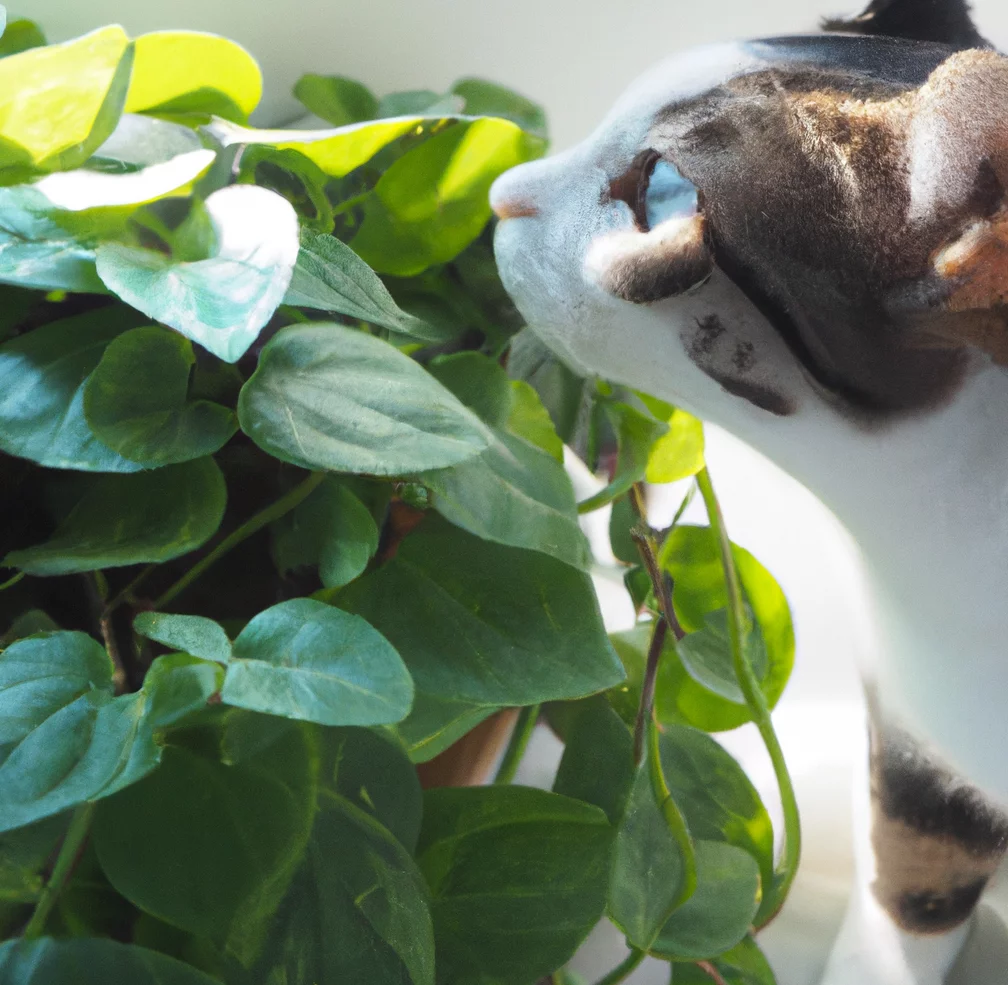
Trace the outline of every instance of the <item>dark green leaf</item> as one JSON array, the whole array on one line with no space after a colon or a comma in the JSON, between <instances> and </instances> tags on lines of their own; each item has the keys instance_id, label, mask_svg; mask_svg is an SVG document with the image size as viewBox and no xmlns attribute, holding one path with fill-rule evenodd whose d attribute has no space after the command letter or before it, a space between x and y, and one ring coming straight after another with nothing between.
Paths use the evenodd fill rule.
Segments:
<instances>
[{"instance_id":1,"label":"dark green leaf","mask_svg":"<svg viewBox=\"0 0 1008 985\"><path fill-rule=\"evenodd\" d=\"M626 935L629 943L647 951L659 934L671 908L682 893L685 875L682 851L671 831L655 795L647 761L636 770L625 812L620 823L615 842L608 894L607 911L610 918Z\"/></svg>"},{"instance_id":2,"label":"dark green leaf","mask_svg":"<svg viewBox=\"0 0 1008 985\"><path fill-rule=\"evenodd\" d=\"M695 838L728 843L747 851L759 864L763 885L772 885L774 866L773 831L770 818L756 789L738 764L723 747L708 735L687 726L666 725L660 740L661 759L664 776Z\"/></svg>"},{"instance_id":3,"label":"dark green leaf","mask_svg":"<svg viewBox=\"0 0 1008 985\"><path fill-rule=\"evenodd\" d=\"M24 18L18 18L7 21L0 39L0 57L6 57L33 48L46 45L46 38L39 26L32 21Z\"/></svg>"},{"instance_id":4,"label":"dark green leaf","mask_svg":"<svg viewBox=\"0 0 1008 985\"><path fill-rule=\"evenodd\" d=\"M337 127L375 118L378 114L378 100L366 86L347 77L306 74L299 79L293 90L295 97L301 101L310 112Z\"/></svg>"},{"instance_id":5,"label":"dark green leaf","mask_svg":"<svg viewBox=\"0 0 1008 985\"><path fill-rule=\"evenodd\" d=\"M127 331L110 342L84 387L84 409L87 422L98 439L124 457L152 468L187 461L214 453L225 444L237 429L237 419L230 409L206 400L190 400L188 394L190 375L195 359L191 343L181 336L160 327L150 326Z\"/></svg>"},{"instance_id":6,"label":"dark green leaf","mask_svg":"<svg viewBox=\"0 0 1008 985\"><path fill-rule=\"evenodd\" d=\"M172 648L202 659L223 664L231 659L231 643L222 627L213 620L200 616L151 612L142 612L134 619L133 628L138 633Z\"/></svg>"},{"instance_id":7,"label":"dark green leaf","mask_svg":"<svg viewBox=\"0 0 1008 985\"><path fill-rule=\"evenodd\" d=\"M430 886L438 960L438 982L489 981L527 985L564 964L602 915L613 834L602 810L553 793L511 785L482 788L436 789L425 792L423 827L417 853L418 862Z\"/></svg>"},{"instance_id":8,"label":"dark green leaf","mask_svg":"<svg viewBox=\"0 0 1008 985\"><path fill-rule=\"evenodd\" d=\"M410 852L414 849L419 835L422 811L422 794L416 770L402 746L392 734L379 729L340 728L321 730L321 755L320 786L323 792L337 795L376 819Z\"/></svg>"},{"instance_id":9,"label":"dark green leaf","mask_svg":"<svg viewBox=\"0 0 1008 985\"><path fill-rule=\"evenodd\" d=\"M363 222L351 244L356 252L378 272L404 276L414 275L433 265L451 260L476 238L490 217L488 193L494 178L511 167L541 155L544 141L524 133L508 121L484 119L469 123L459 123L442 131L398 159L382 176L365 203Z\"/></svg>"},{"instance_id":10,"label":"dark green leaf","mask_svg":"<svg viewBox=\"0 0 1008 985\"><path fill-rule=\"evenodd\" d=\"M0 118L0 169L18 173L26 169L65 170L81 165L112 131L123 109L133 61L133 48L121 27L110 26L65 43L33 48L0 59L0 92L4 93Z\"/></svg>"},{"instance_id":11,"label":"dark green leaf","mask_svg":"<svg viewBox=\"0 0 1008 985\"><path fill-rule=\"evenodd\" d=\"M526 131L545 140L547 136L546 114L541 106L511 90L487 80L476 78L468 78L457 81L450 91L465 100L465 112L470 115L478 115L498 117L509 119Z\"/></svg>"},{"instance_id":12,"label":"dark green leaf","mask_svg":"<svg viewBox=\"0 0 1008 985\"><path fill-rule=\"evenodd\" d=\"M318 901L323 983L368 982L408 985L434 985L434 938L426 886L414 860L384 827L343 798L323 794L321 811L312 836L311 852Z\"/></svg>"},{"instance_id":13,"label":"dark green leaf","mask_svg":"<svg viewBox=\"0 0 1008 985\"><path fill-rule=\"evenodd\" d=\"M726 985L777 985L773 971L752 937L746 937L738 945L716 958L712 959L711 963L720 975ZM674 971L674 985L710 985L711 977L702 969L693 964L684 964L676 963Z\"/></svg>"},{"instance_id":14,"label":"dark green leaf","mask_svg":"<svg viewBox=\"0 0 1008 985\"><path fill-rule=\"evenodd\" d=\"M564 751L553 786L553 791L603 808L612 824L618 825L623 815L634 779L633 740L630 732L604 697L598 696L573 705L571 717L566 726Z\"/></svg>"},{"instance_id":15,"label":"dark green leaf","mask_svg":"<svg viewBox=\"0 0 1008 985\"><path fill-rule=\"evenodd\" d=\"M396 557L343 590L338 599L340 606L361 614L393 642L413 675L418 691L461 702L498 706L522 705L584 696L617 683L622 670L605 636L595 594L589 576L540 553L509 548L479 540L431 517L399 547Z\"/></svg>"},{"instance_id":16,"label":"dark green leaf","mask_svg":"<svg viewBox=\"0 0 1008 985\"><path fill-rule=\"evenodd\" d=\"M29 609L19 615L11 624L7 631L0 638L0 647L5 647L18 640L43 633L57 632L61 627L46 613L40 609Z\"/></svg>"},{"instance_id":17,"label":"dark green leaf","mask_svg":"<svg viewBox=\"0 0 1008 985\"><path fill-rule=\"evenodd\" d=\"M272 552L278 569L282 573L303 565L317 566L323 585L328 588L343 587L362 573L378 548L379 531L370 510L345 486L328 477L315 491L296 508L272 526Z\"/></svg>"},{"instance_id":18,"label":"dark green leaf","mask_svg":"<svg viewBox=\"0 0 1008 985\"><path fill-rule=\"evenodd\" d=\"M334 237L303 227L301 231L300 249L290 284L284 299L286 304L340 314L365 321L420 340L438 342L444 340L445 334L427 323L405 312L398 306L374 271L347 246Z\"/></svg>"},{"instance_id":19,"label":"dark green leaf","mask_svg":"<svg viewBox=\"0 0 1008 985\"><path fill-rule=\"evenodd\" d=\"M393 476L422 469L451 465L479 454L490 443L486 426L422 368L391 345L372 336L333 324L322 323L291 326L280 331L263 349L257 370L242 389L238 415L244 431L273 457L309 468Z\"/></svg>"},{"instance_id":20,"label":"dark green leaf","mask_svg":"<svg viewBox=\"0 0 1008 985\"><path fill-rule=\"evenodd\" d=\"M277 604L254 617L234 642L232 661L228 664L221 697L226 704L281 716L329 725L370 725L397 722L408 714L413 692L410 677L394 647L362 619L313 599L294 599Z\"/></svg>"},{"instance_id":21,"label":"dark green leaf","mask_svg":"<svg viewBox=\"0 0 1008 985\"><path fill-rule=\"evenodd\" d=\"M223 476L211 458L205 458L151 472L89 478L85 492L48 542L8 554L2 564L43 576L95 570L100 568L165 561L197 549L217 530L223 515L226 493Z\"/></svg>"},{"instance_id":22,"label":"dark green leaf","mask_svg":"<svg viewBox=\"0 0 1008 985\"><path fill-rule=\"evenodd\" d=\"M234 362L248 350L280 303L288 287L298 252L297 214L287 200L267 189L244 184L229 186L211 194L205 201L220 245L215 256L205 260L181 261L156 251L105 241L95 251L98 275L109 290L151 318L173 328L227 362Z\"/></svg>"},{"instance_id":23,"label":"dark green leaf","mask_svg":"<svg viewBox=\"0 0 1008 985\"><path fill-rule=\"evenodd\" d=\"M63 940L44 938L36 940L11 940L0 944L0 985L55 985L72 982L76 985L220 985L214 979L190 966L154 951L109 940L84 938Z\"/></svg>"},{"instance_id":24,"label":"dark green leaf","mask_svg":"<svg viewBox=\"0 0 1008 985\"><path fill-rule=\"evenodd\" d=\"M685 636L677 645L678 654L685 668L693 679L710 691L729 701L741 705L745 703L734 668L728 623L730 617L726 608L704 614L704 627ZM764 679L767 673L768 661L759 626L749 612L749 627L742 640L743 651L758 680Z\"/></svg>"},{"instance_id":25,"label":"dark green leaf","mask_svg":"<svg viewBox=\"0 0 1008 985\"><path fill-rule=\"evenodd\" d=\"M175 653L156 658L147 672L142 690L150 697L145 713L145 727L149 729L163 729L176 724L192 712L205 707L210 699L220 691L224 677L224 670L214 662L203 660L185 653Z\"/></svg>"},{"instance_id":26,"label":"dark green leaf","mask_svg":"<svg viewBox=\"0 0 1008 985\"><path fill-rule=\"evenodd\" d=\"M210 937L243 961L253 958L268 920L278 906L307 845L315 810L316 786L314 755L307 731L302 726L288 723L261 748L237 762L216 760L172 745L165 749L160 767L146 779L98 805L91 833L103 869L116 890L140 908L176 926Z\"/></svg>"},{"instance_id":27,"label":"dark green leaf","mask_svg":"<svg viewBox=\"0 0 1008 985\"><path fill-rule=\"evenodd\" d=\"M478 457L451 468L422 473L419 478L432 493L431 506L452 523L486 540L514 547L526 548L552 556L582 570L589 570L592 562L590 547L578 523L572 487L563 466L547 453L507 433L497 432L489 448Z\"/></svg>"},{"instance_id":28,"label":"dark green leaf","mask_svg":"<svg viewBox=\"0 0 1008 985\"><path fill-rule=\"evenodd\" d=\"M460 352L452 355L437 357L428 364L428 371L463 403L489 425L499 428L506 427L510 417L514 399L506 372L495 360L476 352Z\"/></svg>"},{"instance_id":29,"label":"dark green leaf","mask_svg":"<svg viewBox=\"0 0 1008 985\"><path fill-rule=\"evenodd\" d=\"M416 763L427 762L445 750L495 711L496 707L449 700L427 692L417 692L409 715L395 727L405 745L411 760Z\"/></svg>"},{"instance_id":30,"label":"dark green leaf","mask_svg":"<svg viewBox=\"0 0 1008 985\"><path fill-rule=\"evenodd\" d=\"M630 496L623 496L613 502L609 528L611 547L615 556L618 560L631 565L641 564L641 558L635 543L631 536L631 531L639 522L630 500Z\"/></svg>"},{"instance_id":31,"label":"dark green leaf","mask_svg":"<svg viewBox=\"0 0 1008 985\"><path fill-rule=\"evenodd\" d=\"M30 459L45 466L90 471L137 472L143 465L127 460L99 441L87 424L83 409L83 393L88 376L98 363L107 345L122 331L136 324L138 316L123 306L116 305L50 323L0 345L0 449L10 454Z\"/></svg>"},{"instance_id":32,"label":"dark green leaf","mask_svg":"<svg viewBox=\"0 0 1008 985\"><path fill-rule=\"evenodd\" d=\"M736 945L748 934L760 900L760 882L758 864L747 852L727 844L697 839L694 843L698 878L696 891L684 905L677 909L663 927L651 950L655 954L662 957L703 959L716 957Z\"/></svg>"},{"instance_id":33,"label":"dark green leaf","mask_svg":"<svg viewBox=\"0 0 1008 985\"><path fill-rule=\"evenodd\" d=\"M668 429L667 425L625 403L609 400L601 402L601 407L615 432L618 445L618 456L615 474L607 486L577 506L580 512L587 512L598 508L623 495L636 483L644 479L650 453L655 443Z\"/></svg>"},{"instance_id":34,"label":"dark green leaf","mask_svg":"<svg viewBox=\"0 0 1008 985\"><path fill-rule=\"evenodd\" d=\"M415 114L434 116L461 112L463 108L462 100L430 90L423 89L389 93L380 100L377 110L378 117L396 117Z\"/></svg>"},{"instance_id":35,"label":"dark green leaf","mask_svg":"<svg viewBox=\"0 0 1008 985\"><path fill-rule=\"evenodd\" d=\"M45 871L65 831L67 823L66 817L55 817L0 835L0 913L8 907L37 902L45 883Z\"/></svg>"}]
</instances>

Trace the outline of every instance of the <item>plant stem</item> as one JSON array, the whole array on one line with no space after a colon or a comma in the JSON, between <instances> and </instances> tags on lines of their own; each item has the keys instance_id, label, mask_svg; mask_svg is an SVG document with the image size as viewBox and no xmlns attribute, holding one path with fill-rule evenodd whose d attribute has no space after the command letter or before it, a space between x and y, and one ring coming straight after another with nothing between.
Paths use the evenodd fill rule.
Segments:
<instances>
[{"instance_id":1,"label":"plant stem","mask_svg":"<svg viewBox=\"0 0 1008 985\"><path fill-rule=\"evenodd\" d=\"M634 761L638 766L643 761L645 736L648 724L652 720L655 696L657 672L662 651L666 642L668 623L663 615L656 620L652 633L641 688L641 694L634 729Z\"/></svg>"},{"instance_id":2,"label":"plant stem","mask_svg":"<svg viewBox=\"0 0 1008 985\"><path fill-rule=\"evenodd\" d=\"M74 811L50 877L21 936L29 940L38 938L44 933L45 925L52 910L73 869L88 834L94 807L93 803L86 803L81 805Z\"/></svg>"},{"instance_id":3,"label":"plant stem","mask_svg":"<svg viewBox=\"0 0 1008 985\"><path fill-rule=\"evenodd\" d=\"M696 961L697 967L710 977L716 985L727 985L726 981L713 964L708 961Z\"/></svg>"},{"instance_id":4,"label":"plant stem","mask_svg":"<svg viewBox=\"0 0 1008 985\"><path fill-rule=\"evenodd\" d=\"M757 928L764 926L777 914L785 901L797 872L801 851L800 815L793 786L765 697L753 670L745 655L742 644L745 617L741 588L723 518L708 471L705 467L696 476L697 484L704 502L712 532L717 540L727 589L729 616L729 635L735 672L748 708L769 754L780 791L784 823L784 842L782 856L777 866L775 883L770 892L770 902L764 909L768 912Z\"/></svg>"},{"instance_id":5,"label":"plant stem","mask_svg":"<svg viewBox=\"0 0 1008 985\"><path fill-rule=\"evenodd\" d=\"M629 955L618 965L596 983L596 985L617 985L625 980L641 963L646 956L644 951L637 949L632 949Z\"/></svg>"},{"instance_id":6,"label":"plant stem","mask_svg":"<svg viewBox=\"0 0 1008 985\"><path fill-rule=\"evenodd\" d=\"M154 601L153 608L159 610L169 603L211 566L236 546L266 526L285 515L297 506L315 490L325 477L325 473L317 472L311 474L303 481L279 499L256 514L231 533L213 550L197 563Z\"/></svg>"},{"instance_id":7,"label":"plant stem","mask_svg":"<svg viewBox=\"0 0 1008 985\"><path fill-rule=\"evenodd\" d=\"M22 580L25 576L25 572L20 571L0 584L0 592L14 586Z\"/></svg>"},{"instance_id":8,"label":"plant stem","mask_svg":"<svg viewBox=\"0 0 1008 985\"><path fill-rule=\"evenodd\" d=\"M155 564L150 564L144 568L105 605L105 614L109 614L117 608L123 602L132 597L135 590L158 566Z\"/></svg>"},{"instance_id":9,"label":"plant stem","mask_svg":"<svg viewBox=\"0 0 1008 985\"><path fill-rule=\"evenodd\" d=\"M697 875L695 851L686 821L676 803L664 777L660 756L659 730L652 717L648 724L648 736L649 774L653 793L667 825L681 852L683 865L683 884L679 894L669 907L659 926L663 926L676 910L694 894L697 883Z\"/></svg>"},{"instance_id":10,"label":"plant stem","mask_svg":"<svg viewBox=\"0 0 1008 985\"><path fill-rule=\"evenodd\" d=\"M493 781L494 785L504 785L512 782L532 736L540 711L540 704L523 707L519 714L497 773Z\"/></svg>"}]
</instances>

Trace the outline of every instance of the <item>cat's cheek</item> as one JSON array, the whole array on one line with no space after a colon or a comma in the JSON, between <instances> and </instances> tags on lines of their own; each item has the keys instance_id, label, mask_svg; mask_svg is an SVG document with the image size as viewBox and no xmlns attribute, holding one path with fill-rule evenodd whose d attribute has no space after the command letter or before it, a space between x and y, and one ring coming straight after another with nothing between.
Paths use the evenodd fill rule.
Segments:
<instances>
[{"instance_id":1,"label":"cat's cheek","mask_svg":"<svg viewBox=\"0 0 1008 985\"><path fill-rule=\"evenodd\" d=\"M606 233L593 240L585 256L584 271L587 280L617 298L635 304L647 304L680 295L701 285L709 278L713 270L713 258L706 241L704 218L700 213L666 221L648 232L624 231Z\"/></svg>"}]
</instances>

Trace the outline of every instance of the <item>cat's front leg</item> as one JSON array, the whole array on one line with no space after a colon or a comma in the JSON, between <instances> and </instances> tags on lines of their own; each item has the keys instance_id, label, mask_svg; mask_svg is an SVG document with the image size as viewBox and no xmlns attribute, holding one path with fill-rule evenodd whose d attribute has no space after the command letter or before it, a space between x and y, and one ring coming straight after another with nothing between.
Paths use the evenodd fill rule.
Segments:
<instances>
[{"instance_id":1,"label":"cat's front leg","mask_svg":"<svg viewBox=\"0 0 1008 985\"><path fill-rule=\"evenodd\" d=\"M856 874L848 911L824 973L821 985L942 985L968 935L974 910L987 881L997 868L1008 844L1008 817L993 806L975 789L940 764L871 701L870 742L861 777L855 781L854 810Z\"/></svg>"}]
</instances>

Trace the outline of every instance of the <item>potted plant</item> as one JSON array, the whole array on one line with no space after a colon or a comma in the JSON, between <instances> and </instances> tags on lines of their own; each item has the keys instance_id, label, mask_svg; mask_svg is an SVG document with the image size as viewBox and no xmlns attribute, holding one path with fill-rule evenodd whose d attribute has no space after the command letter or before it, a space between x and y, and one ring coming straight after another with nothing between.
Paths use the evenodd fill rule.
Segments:
<instances>
[{"instance_id":1,"label":"potted plant","mask_svg":"<svg viewBox=\"0 0 1008 985\"><path fill-rule=\"evenodd\" d=\"M728 540L704 461L700 422L644 394L574 375L526 330L495 276L486 192L497 174L546 151L544 116L531 101L483 80L462 80L447 93L400 92L381 98L345 77L304 76L295 93L329 129L266 131L247 126L262 89L257 65L239 46L219 37L170 31L131 39L117 26L48 47L37 25L14 19L0 38L0 433L4 579L0 592L0 983L438 983L567 981L563 965L604 914L627 934L631 957L600 980L620 982L648 952L675 963L675 980L767 984L774 978L751 935L780 909L798 864L797 808L768 714L786 684L795 647L786 600L767 570ZM641 620L632 632L607 636L590 577L593 562L577 514L612 505L613 547ZM741 769L708 733L756 721L780 780L786 826L780 860L766 808ZM643 483L688 480L702 495L710 526L650 526ZM543 719L566 743L552 791L509 783L536 721ZM564 446L611 479L600 493L578 505L563 466ZM508 742L493 785L480 781Z\"/></svg>"}]
</instances>

